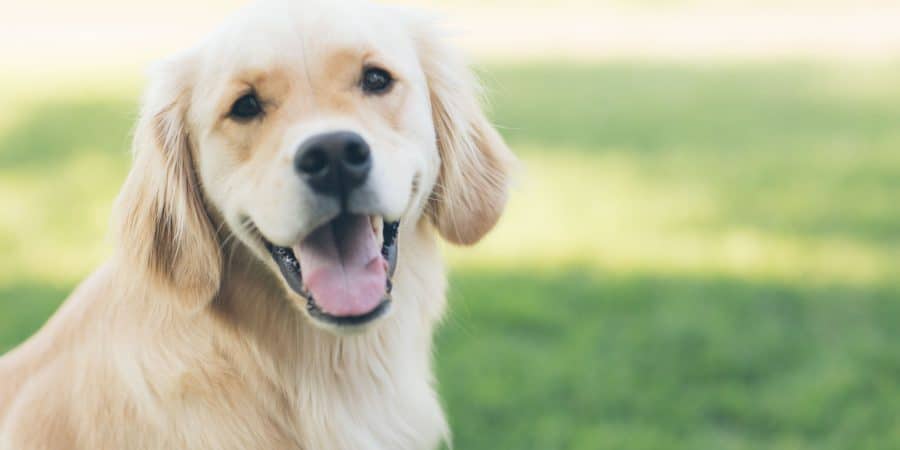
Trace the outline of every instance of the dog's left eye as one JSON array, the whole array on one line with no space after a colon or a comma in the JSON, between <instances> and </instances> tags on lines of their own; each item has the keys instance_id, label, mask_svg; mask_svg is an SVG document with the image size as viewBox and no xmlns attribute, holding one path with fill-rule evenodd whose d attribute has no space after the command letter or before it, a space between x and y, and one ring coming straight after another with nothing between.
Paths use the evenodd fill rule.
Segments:
<instances>
[{"instance_id":1,"label":"dog's left eye","mask_svg":"<svg viewBox=\"0 0 900 450\"><path fill-rule=\"evenodd\" d=\"M259 100L255 94L251 93L243 96L236 100L231 109L229 115L231 117L238 120L250 120L262 114L262 107Z\"/></svg>"},{"instance_id":2,"label":"dog's left eye","mask_svg":"<svg viewBox=\"0 0 900 450\"><path fill-rule=\"evenodd\" d=\"M368 94L383 94L389 91L394 84L394 80L390 73L383 69L375 67L368 67L364 69L362 76L361 85L364 92Z\"/></svg>"}]
</instances>

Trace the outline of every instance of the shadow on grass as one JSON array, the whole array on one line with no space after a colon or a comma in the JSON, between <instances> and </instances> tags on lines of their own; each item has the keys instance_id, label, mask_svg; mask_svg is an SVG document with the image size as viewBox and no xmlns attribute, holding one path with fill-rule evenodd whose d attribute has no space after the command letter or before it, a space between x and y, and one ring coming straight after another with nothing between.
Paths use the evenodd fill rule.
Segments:
<instances>
[{"instance_id":1,"label":"shadow on grass","mask_svg":"<svg viewBox=\"0 0 900 450\"><path fill-rule=\"evenodd\" d=\"M900 305L897 287L807 287L735 280L674 277L597 277L577 270L557 275L534 273L455 273L451 305L454 313L439 335L437 356L442 394L449 409L458 448L477 449L759 449L807 449L888 448L900 438L900 421L893 412L900 408L900 358L894 350L900 323Z\"/></svg>"},{"instance_id":2,"label":"shadow on grass","mask_svg":"<svg viewBox=\"0 0 900 450\"><path fill-rule=\"evenodd\" d=\"M37 281L0 285L0 354L4 353L37 331L67 296L74 286L58 286Z\"/></svg>"}]
</instances>

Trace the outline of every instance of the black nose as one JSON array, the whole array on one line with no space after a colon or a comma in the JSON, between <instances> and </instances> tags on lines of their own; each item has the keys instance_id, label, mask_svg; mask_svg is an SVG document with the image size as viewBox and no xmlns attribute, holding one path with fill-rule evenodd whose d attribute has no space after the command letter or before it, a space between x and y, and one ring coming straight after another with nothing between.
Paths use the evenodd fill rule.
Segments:
<instances>
[{"instance_id":1,"label":"black nose","mask_svg":"<svg viewBox=\"0 0 900 450\"><path fill-rule=\"evenodd\" d=\"M369 146L361 136L352 132L341 131L313 136L301 145L296 153L294 162L296 171L316 191L324 194L337 195L343 195L364 183L370 171L372 164Z\"/></svg>"}]
</instances>

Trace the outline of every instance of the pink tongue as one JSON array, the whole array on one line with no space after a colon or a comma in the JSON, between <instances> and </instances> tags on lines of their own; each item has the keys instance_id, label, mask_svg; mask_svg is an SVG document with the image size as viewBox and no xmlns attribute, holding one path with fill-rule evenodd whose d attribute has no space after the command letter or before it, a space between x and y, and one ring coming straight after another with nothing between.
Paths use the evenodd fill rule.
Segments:
<instances>
[{"instance_id":1,"label":"pink tongue","mask_svg":"<svg viewBox=\"0 0 900 450\"><path fill-rule=\"evenodd\" d=\"M386 262L379 251L369 217L353 215L340 217L316 230L294 249L299 258L303 280L318 307L328 314L339 317L361 316L373 311L381 302L385 296L386 282Z\"/></svg>"}]
</instances>

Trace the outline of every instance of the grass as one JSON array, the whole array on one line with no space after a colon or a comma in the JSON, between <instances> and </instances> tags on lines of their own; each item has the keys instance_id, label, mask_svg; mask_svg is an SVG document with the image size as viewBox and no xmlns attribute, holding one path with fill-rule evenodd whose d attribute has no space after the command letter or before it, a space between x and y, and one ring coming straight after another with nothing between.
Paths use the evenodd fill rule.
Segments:
<instances>
[{"instance_id":1,"label":"grass","mask_svg":"<svg viewBox=\"0 0 900 450\"><path fill-rule=\"evenodd\" d=\"M900 398L900 360L890 351L897 339L897 318L900 311L896 289L835 286L817 288L778 283L761 283L716 277L628 276L601 275L570 267L555 274L514 272L456 273L456 313L440 335L438 366L460 448L559 449L803 449L892 448L900 437L900 419L891 414ZM504 297L496 296L501 285Z\"/></svg>"},{"instance_id":2,"label":"grass","mask_svg":"<svg viewBox=\"0 0 900 450\"><path fill-rule=\"evenodd\" d=\"M888 449L899 440L900 360L894 348L900 333L900 150L900 66L842 66L810 63L677 65L620 62L603 64L542 63L487 68L484 75L494 100L493 115L525 162L510 209L495 233L476 249L447 249L452 265L451 314L439 335L436 364L458 449ZM138 92L127 79L114 88L18 95L14 112L0 115L0 276L0 352L7 350L36 330L69 290L110 251L104 238L111 203L128 166L127 144Z\"/></svg>"}]
</instances>

